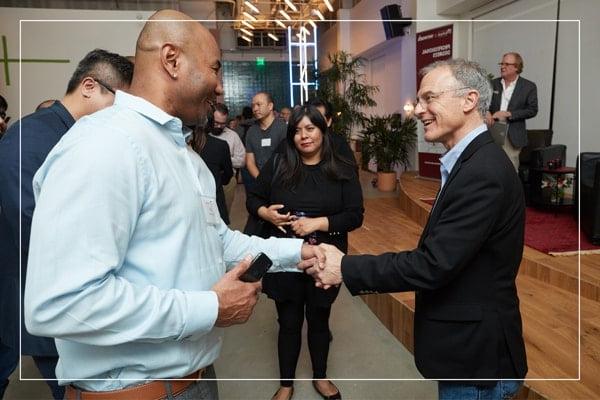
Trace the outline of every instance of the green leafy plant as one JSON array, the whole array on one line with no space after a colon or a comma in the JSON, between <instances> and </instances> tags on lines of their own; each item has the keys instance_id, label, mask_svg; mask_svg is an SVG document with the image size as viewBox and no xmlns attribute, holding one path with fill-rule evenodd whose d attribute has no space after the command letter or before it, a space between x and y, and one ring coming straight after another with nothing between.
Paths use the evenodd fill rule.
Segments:
<instances>
[{"instance_id":1,"label":"green leafy plant","mask_svg":"<svg viewBox=\"0 0 600 400\"><path fill-rule=\"evenodd\" d=\"M320 73L318 96L329 101L332 105L335 112L333 126L333 132L344 135L349 140L353 126L362 129L367 118L363 110L367 107L374 107L378 104L372 98L379 90L378 86L367 85L364 74L360 73L365 61L362 57L353 58L349 53L342 51L327 55L332 67Z\"/></svg>"},{"instance_id":2,"label":"green leafy plant","mask_svg":"<svg viewBox=\"0 0 600 400\"><path fill-rule=\"evenodd\" d=\"M394 114L382 116L372 116L366 119L365 127L362 131L363 136L362 147L362 158L368 160L374 158L377 162L378 171L387 172L392 172L395 165L402 165L406 168L408 166L410 153L415 147L417 140L417 124L415 118L408 118L403 121L401 114Z\"/></svg>"}]
</instances>

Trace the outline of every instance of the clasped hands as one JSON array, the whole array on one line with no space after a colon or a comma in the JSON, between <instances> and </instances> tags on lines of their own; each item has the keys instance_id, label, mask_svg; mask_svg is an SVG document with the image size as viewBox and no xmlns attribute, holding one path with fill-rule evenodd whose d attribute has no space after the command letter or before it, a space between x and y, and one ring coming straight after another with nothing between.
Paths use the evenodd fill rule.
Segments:
<instances>
[{"instance_id":1,"label":"clasped hands","mask_svg":"<svg viewBox=\"0 0 600 400\"><path fill-rule=\"evenodd\" d=\"M325 289L335 286L340 285L343 281L341 270L341 263L344 253L332 245L326 244L321 244L317 246L311 246L314 253L313 257L307 258L303 257L303 260L298 264L298 268L303 270L314 278L316 286Z\"/></svg>"},{"instance_id":2,"label":"clasped hands","mask_svg":"<svg viewBox=\"0 0 600 400\"><path fill-rule=\"evenodd\" d=\"M215 325L221 327L229 326L246 322L251 315L262 289L261 282L248 283L240 281L240 276L249 268L252 260L252 256L247 256L210 288L217 295L218 303L218 313ZM341 284L342 280L340 266L343 253L333 246L325 244L317 246L303 243L301 249L301 260L298 267L315 278L316 286L326 289L332 286Z\"/></svg>"},{"instance_id":3,"label":"clasped hands","mask_svg":"<svg viewBox=\"0 0 600 400\"><path fill-rule=\"evenodd\" d=\"M320 230L324 230L324 223L327 223L327 219L323 217L312 218L308 217L299 218L289 212L283 214L279 213L280 209L284 208L284 204L273 204L267 207L263 205L258 211L259 216L265 220L268 221L284 233L287 234L285 226L289 226L295 235L299 237L305 236Z\"/></svg>"}]
</instances>

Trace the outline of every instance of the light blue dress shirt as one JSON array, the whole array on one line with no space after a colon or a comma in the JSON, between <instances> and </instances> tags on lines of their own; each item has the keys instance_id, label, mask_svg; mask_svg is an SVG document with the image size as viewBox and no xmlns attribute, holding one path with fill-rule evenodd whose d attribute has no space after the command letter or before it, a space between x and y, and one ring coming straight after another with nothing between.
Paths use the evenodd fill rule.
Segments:
<instances>
[{"instance_id":1,"label":"light blue dress shirt","mask_svg":"<svg viewBox=\"0 0 600 400\"><path fill-rule=\"evenodd\" d=\"M35 335L55 337L59 358L56 372L61 384L74 383L83 390L103 391L119 389L149 379L182 377L214 362L221 349L222 331L214 326L218 313L218 298L211 288L225 272L248 254L264 251L280 270L293 270L300 259L302 239L261 239L230 230L218 216L214 220L215 182L204 162L187 148L181 121L143 99L118 91L114 106L80 119L50 153L33 179L37 204L33 219L25 297L25 319L28 330Z\"/></svg>"},{"instance_id":2,"label":"light blue dress shirt","mask_svg":"<svg viewBox=\"0 0 600 400\"><path fill-rule=\"evenodd\" d=\"M452 171L453 168L460 156L467 146L479 135L487 130L487 125L482 124L470 132L453 147L448 151L440 159L441 184L440 191L443 187Z\"/></svg>"}]
</instances>

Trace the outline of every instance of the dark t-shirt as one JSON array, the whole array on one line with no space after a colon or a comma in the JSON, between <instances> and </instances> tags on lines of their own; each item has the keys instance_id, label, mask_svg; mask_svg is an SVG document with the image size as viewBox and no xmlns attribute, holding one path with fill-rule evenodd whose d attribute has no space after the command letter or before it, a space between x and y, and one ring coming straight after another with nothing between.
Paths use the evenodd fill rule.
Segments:
<instances>
[{"instance_id":1,"label":"dark t-shirt","mask_svg":"<svg viewBox=\"0 0 600 400\"><path fill-rule=\"evenodd\" d=\"M248 130L246 137L246 152L254 154L256 164L259 170L264 166L281 141L286 137L287 126L284 120L279 118L275 118L271 125L266 130L262 130L258 122L251 126Z\"/></svg>"}]
</instances>

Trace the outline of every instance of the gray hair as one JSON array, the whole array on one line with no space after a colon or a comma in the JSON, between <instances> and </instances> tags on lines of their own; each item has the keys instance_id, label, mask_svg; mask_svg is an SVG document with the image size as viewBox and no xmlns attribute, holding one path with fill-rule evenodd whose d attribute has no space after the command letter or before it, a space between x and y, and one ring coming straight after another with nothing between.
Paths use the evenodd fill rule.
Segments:
<instances>
[{"instance_id":1,"label":"gray hair","mask_svg":"<svg viewBox=\"0 0 600 400\"><path fill-rule=\"evenodd\" d=\"M467 88L461 91L463 95L469 89L478 91L479 95L478 106L478 110L481 116L485 116L490 106L492 94L492 87L486 70L477 63L463 59L449 59L447 60L435 62L421 69L420 74L424 76L436 68L445 67L449 68L452 73L454 78L463 86Z\"/></svg>"}]
</instances>

